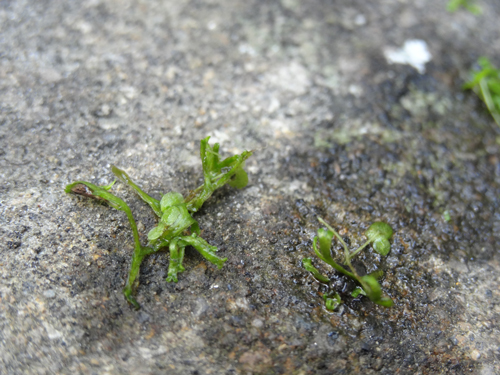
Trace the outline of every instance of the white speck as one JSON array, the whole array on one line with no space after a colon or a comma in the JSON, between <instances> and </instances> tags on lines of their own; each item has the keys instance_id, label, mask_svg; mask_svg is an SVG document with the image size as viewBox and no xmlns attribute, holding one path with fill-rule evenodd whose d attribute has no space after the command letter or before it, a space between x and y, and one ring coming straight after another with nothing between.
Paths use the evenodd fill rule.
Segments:
<instances>
[{"instance_id":1,"label":"white speck","mask_svg":"<svg viewBox=\"0 0 500 375\"><path fill-rule=\"evenodd\" d=\"M359 14L355 17L354 21L355 25L360 26L362 26L366 24L366 18L363 14Z\"/></svg>"},{"instance_id":2,"label":"white speck","mask_svg":"<svg viewBox=\"0 0 500 375\"><path fill-rule=\"evenodd\" d=\"M470 356L472 360L476 361L480 359L481 355L479 351L474 349L470 352Z\"/></svg>"},{"instance_id":3,"label":"white speck","mask_svg":"<svg viewBox=\"0 0 500 375\"><path fill-rule=\"evenodd\" d=\"M231 136L227 133L222 131L216 130L214 130L211 135L210 141L216 143L224 143L230 140L231 140Z\"/></svg>"},{"instance_id":4,"label":"white speck","mask_svg":"<svg viewBox=\"0 0 500 375\"><path fill-rule=\"evenodd\" d=\"M297 95L302 95L306 93L311 85L310 75L307 69L299 63L293 61L287 65L284 65L267 74L267 78L270 84L278 87L283 90L291 92Z\"/></svg>"},{"instance_id":5,"label":"white speck","mask_svg":"<svg viewBox=\"0 0 500 375\"><path fill-rule=\"evenodd\" d=\"M167 352L167 348L163 346L159 346L158 349L154 350L144 347L139 347L138 349L141 356L145 359L150 359L157 356L163 355Z\"/></svg>"},{"instance_id":6,"label":"white speck","mask_svg":"<svg viewBox=\"0 0 500 375\"><path fill-rule=\"evenodd\" d=\"M122 94L128 99L133 99L137 97L138 93L138 92L134 87L130 86L125 86L121 88L121 90Z\"/></svg>"},{"instance_id":7,"label":"white speck","mask_svg":"<svg viewBox=\"0 0 500 375\"><path fill-rule=\"evenodd\" d=\"M275 112L276 110L280 108L281 103L280 102L277 98L273 97L272 97L269 102L268 112L271 113Z\"/></svg>"},{"instance_id":8,"label":"white speck","mask_svg":"<svg viewBox=\"0 0 500 375\"><path fill-rule=\"evenodd\" d=\"M217 23L213 21L209 21L211 22L208 22L207 27L209 30L215 30L217 27Z\"/></svg>"},{"instance_id":9,"label":"white speck","mask_svg":"<svg viewBox=\"0 0 500 375\"><path fill-rule=\"evenodd\" d=\"M305 183L301 181L297 180L292 180L287 187L289 192L292 193L297 190L304 190L305 188Z\"/></svg>"},{"instance_id":10,"label":"white speck","mask_svg":"<svg viewBox=\"0 0 500 375\"><path fill-rule=\"evenodd\" d=\"M210 285L210 289L218 289L219 287L219 286L215 284L211 286Z\"/></svg>"},{"instance_id":11,"label":"white speck","mask_svg":"<svg viewBox=\"0 0 500 375\"><path fill-rule=\"evenodd\" d=\"M417 69L420 74L425 73L425 64L431 60L432 58L425 41L415 39L417 40L406 40L402 48L398 49L390 47L385 48L383 52L385 57L390 64L396 63L401 64L407 64L412 66Z\"/></svg>"},{"instance_id":12,"label":"white speck","mask_svg":"<svg viewBox=\"0 0 500 375\"><path fill-rule=\"evenodd\" d=\"M62 334L51 325L49 323L45 322L43 322L43 326L44 325L47 332L48 337L50 340L62 338Z\"/></svg>"},{"instance_id":13,"label":"white speck","mask_svg":"<svg viewBox=\"0 0 500 375\"><path fill-rule=\"evenodd\" d=\"M47 298L54 298L56 295L54 291L52 290L47 290L43 292L43 295Z\"/></svg>"},{"instance_id":14,"label":"white speck","mask_svg":"<svg viewBox=\"0 0 500 375\"><path fill-rule=\"evenodd\" d=\"M363 90L359 85L351 84L348 88L349 93L356 97L360 97L362 95L363 91Z\"/></svg>"},{"instance_id":15,"label":"white speck","mask_svg":"<svg viewBox=\"0 0 500 375\"><path fill-rule=\"evenodd\" d=\"M247 54L253 56L257 55L255 49L251 46L247 44L242 44L240 45L239 45L238 49L241 54Z\"/></svg>"},{"instance_id":16,"label":"white speck","mask_svg":"<svg viewBox=\"0 0 500 375\"><path fill-rule=\"evenodd\" d=\"M257 318L253 320L251 324L253 324L251 325L257 328L259 328L263 327L264 324L263 324L262 320L261 320Z\"/></svg>"},{"instance_id":17,"label":"white speck","mask_svg":"<svg viewBox=\"0 0 500 375\"><path fill-rule=\"evenodd\" d=\"M248 310L249 306L248 301L246 298L238 298L237 300L236 298L235 305L238 307L243 310Z\"/></svg>"}]
</instances>

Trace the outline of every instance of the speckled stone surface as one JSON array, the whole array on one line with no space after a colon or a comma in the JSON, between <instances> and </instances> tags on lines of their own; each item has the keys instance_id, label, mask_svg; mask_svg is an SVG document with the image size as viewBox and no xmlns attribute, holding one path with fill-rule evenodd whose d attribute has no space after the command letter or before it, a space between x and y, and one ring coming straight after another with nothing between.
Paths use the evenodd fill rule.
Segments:
<instances>
[{"instance_id":1,"label":"speckled stone surface","mask_svg":"<svg viewBox=\"0 0 500 375\"><path fill-rule=\"evenodd\" d=\"M0 374L472 374L491 375L500 373L500 254L500 131L475 95L460 91L468 70L482 54L500 66L500 4L495 0L479 1L484 14L446 13L446 1L419 0L341 1L166 1L154 0L0 1ZM114 180L109 166L116 163L154 197L175 189L185 194L203 181L197 143L208 134L228 154L252 148L256 153L247 163L251 182L245 190L221 189L197 215L205 239L230 260L220 271L189 248L178 284L166 283L168 253L154 254L143 263L136 295L143 309L132 310L121 295L134 245L126 216L102 203L63 193L64 185L78 179L104 185ZM383 289L397 304L389 310L363 299L349 297L354 285L314 259L314 264L331 277L344 302L339 311L327 312L321 295L326 292L301 266L302 257L312 256L311 242L318 228L317 215L331 223L352 246L364 242L363 233L374 220L385 220L395 229L391 254L383 260L370 249L358 258L355 266L362 272L384 269ZM383 51L413 39L425 40L432 58L422 75L409 65L387 64ZM112 191L130 203L143 239L155 222L153 213L120 182Z\"/></svg>"}]
</instances>

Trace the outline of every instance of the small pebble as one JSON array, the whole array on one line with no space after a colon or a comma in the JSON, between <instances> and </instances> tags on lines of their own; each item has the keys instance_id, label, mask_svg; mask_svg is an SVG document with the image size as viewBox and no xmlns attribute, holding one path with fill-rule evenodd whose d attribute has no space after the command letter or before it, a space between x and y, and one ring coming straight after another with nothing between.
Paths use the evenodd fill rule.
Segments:
<instances>
[{"instance_id":1,"label":"small pebble","mask_svg":"<svg viewBox=\"0 0 500 375\"><path fill-rule=\"evenodd\" d=\"M55 298L56 295L54 291L52 290L47 290L43 292L43 295L47 298Z\"/></svg>"},{"instance_id":2,"label":"small pebble","mask_svg":"<svg viewBox=\"0 0 500 375\"><path fill-rule=\"evenodd\" d=\"M481 356L480 352L477 350L472 350L470 353L470 358L475 361L479 360Z\"/></svg>"},{"instance_id":3,"label":"small pebble","mask_svg":"<svg viewBox=\"0 0 500 375\"><path fill-rule=\"evenodd\" d=\"M256 328L262 328L264 324L263 325L263 321L257 318L253 320L251 324Z\"/></svg>"}]
</instances>

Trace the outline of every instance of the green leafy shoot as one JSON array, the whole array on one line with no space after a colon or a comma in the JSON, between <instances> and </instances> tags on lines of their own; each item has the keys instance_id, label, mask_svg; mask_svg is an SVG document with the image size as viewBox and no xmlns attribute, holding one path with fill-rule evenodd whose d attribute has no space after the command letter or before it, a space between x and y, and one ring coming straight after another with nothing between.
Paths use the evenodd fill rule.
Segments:
<instances>
[{"instance_id":1,"label":"green leafy shoot","mask_svg":"<svg viewBox=\"0 0 500 375\"><path fill-rule=\"evenodd\" d=\"M323 297L325 304L326 309L332 311L334 310L342 304L342 301L340 295L336 292L332 297L328 294L324 294Z\"/></svg>"},{"instance_id":2,"label":"green leafy shoot","mask_svg":"<svg viewBox=\"0 0 500 375\"><path fill-rule=\"evenodd\" d=\"M480 57L478 60L479 70L471 72L471 80L465 83L463 87L465 90L470 89L474 91L486 105L488 110L499 127L500 125L500 70L493 66L491 62L485 57Z\"/></svg>"},{"instance_id":3,"label":"green leafy shoot","mask_svg":"<svg viewBox=\"0 0 500 375\"><path fill-rule=\"evenodd\" d=\"M249 178L243 168L246 160L252 155L252 151L245 151L241 154L232 156L220 161L219 148L219 144L216 142L212 148L208 143L210 136L200 141L200 155L202 162L204 177L204 184L195 189L185 200L189 212L197 212L202 205L213 193L217 189L227 183L231 186L238 188L246 187Z\"/></svg>"},{"instance_id":4,"label":"green leafy shoot","mask_svg":"<svg viewBox=\"0 0 500 375\"><path fill-rule=\"evenodd\" d=\"M479 15L482 13L482 9L476 3L475 5L475 0L449 0L448 4L447 5L447 10L452 13L457 11L461 8L463 8L475 15Z\"/></svg>"},{"instance_id":5,"label":"green leafy shoot","mask_svg":"<svg viewBox=\"0 0 500 375\"><path fill-rule=\"evenodd\" d=\"M112 165L112 171L120 180L128 185L148 204L159 219L158 224L147 233L148 245L142 247L136 224L131 211L127 204L121 199L109 192L114 183L101 187L82 181L78 181L68 185L64 191L108 202L114 208L125 212L131 225L135 243L134 252L127 281L123 292L128 302L136 308L141 307L132 295L143 259L148 255L168 248L170 255L170 260L166 282L177 282L179 273L184 271L183 262L186 246L191 246L199 252L205 259L221 269L228 258L221 258L216 255L217 247L210 245L199 236L200 230L198 223L191 215L199 210L202 205L213 193L217 189L227 183L233 187L242 188L248 184L248 177L243 168L245 160L252 155L252 151L245 151L241 154L232 156L220 161L219 146L217 142L212 148L208 143L209 137L200 141L200 156L202 160L204 179L204 184L197 188L185 199L181 193L171 192L163 195L160 202L147 194L122 170Z\"/></svg>"},{"instance_id":6,"label":"green leafy shoot","mask_svg":"<svg viewBox=\"0 0 500 375\"><path fill-rule=\"evenodd\" d=\"M390 250L390 244L389 240L392 236L393 232L392 228L386 223L380 222L376 222L371 225L365 233L368 240L362 245L354 251L350 251L347 245L340 235L329 225L321 218L317 218L327 229L320 228L318 231L318 236L313 239L313 247L314 251L319 258L336 270L356 281L359 285L359 292L356 288L353 292L353 297L357 297L360 294L367 296L370 300L377 304L388 307L392 306L393 302L389 297L382 295L381 288L377 280L382 276L382 271L377 271L368 275L360 276L352 265L351 260L362 250L371 244L376 252L383 256L387 255ZM343 263L347 265L348 270L334 260L330 250L333 237L336 237L338 241L342 244L344 251ZM312 266L312 262L310 258L303 258L303 267L308 271L318 280L323 283L328 283L329 279Z\"/></svg>"}]
</instances>

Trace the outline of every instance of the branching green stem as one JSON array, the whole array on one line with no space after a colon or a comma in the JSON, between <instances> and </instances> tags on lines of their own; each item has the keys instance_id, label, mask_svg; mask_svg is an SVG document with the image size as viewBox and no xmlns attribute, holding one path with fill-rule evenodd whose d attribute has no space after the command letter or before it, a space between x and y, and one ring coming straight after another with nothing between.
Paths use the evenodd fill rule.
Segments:
<instances>
[{"instance_id":1,"label":"branching green stem","mask_svg":"<svg viewBox=\"0 0 500 375\"><path fill-rule=\"evenodd\" d=\"M377 304L388 307L393 305L393 301L388 297L383 295L379 284L377 278L381 276L381 271L364 276L360 276L352 265L351 259L370 244L372 244L375 251L381 255L387 255L390 250L390 245L389 240L393 233L392 229L388 224L381 222L376 222L371 225L366 233L368 240L355 251L350 252L346 243L335 229L325 222L322 218L318 217L318 219L328 230L321 228L318 231L318 236L313 239L313 249L318 257L338 271L351 278L357 282L362 287L364 295ZM331 256L331 242L334 235L344 247L344 262L349 268L351 272L336 263ZM303 258L303 264L304 268L313 274L316 279L324 283L329 282L329 279L324 276L313 266L310 258ZM337 301L330 298L326 298L327 308L334 309L340 302L340 296ZM355 293L356 296L360 293Z\"/></svg>"}]
</instances>

